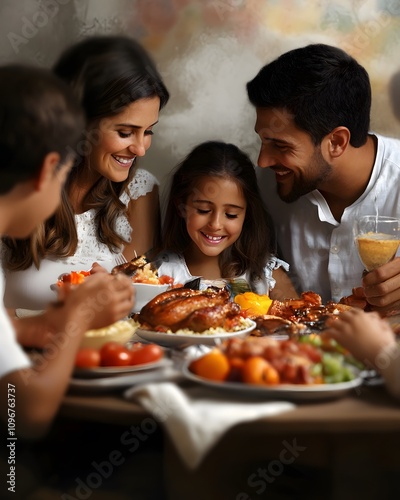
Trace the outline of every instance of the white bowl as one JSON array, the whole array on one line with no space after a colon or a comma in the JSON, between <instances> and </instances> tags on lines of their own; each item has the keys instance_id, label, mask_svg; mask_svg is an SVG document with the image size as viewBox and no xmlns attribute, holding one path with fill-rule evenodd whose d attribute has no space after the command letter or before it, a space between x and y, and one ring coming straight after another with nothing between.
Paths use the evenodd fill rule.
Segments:
<instances>
[{"instance_id":1,"label":"white bowl","mask_svg":"<svg viewBox=\"0 0 400 500\"><path fill-rule=\"evenodd\" d=\"M135 304L131 312L136 313L140 312L143 306L146 304L156 296L164 292L168 289L169 285L167 284L162 285L156 284L132 283L136 293L135 298Z\"/></svg>"}]
</instances>

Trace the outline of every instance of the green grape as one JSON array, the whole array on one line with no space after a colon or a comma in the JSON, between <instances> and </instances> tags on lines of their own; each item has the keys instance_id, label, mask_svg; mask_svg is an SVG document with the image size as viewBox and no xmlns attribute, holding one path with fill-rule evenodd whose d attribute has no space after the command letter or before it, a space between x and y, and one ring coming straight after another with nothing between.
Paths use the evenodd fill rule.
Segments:
<instances>
[{"instance_id":1,"label":"green grape","mask_svg":"<svg viewBox=\"0 0 400 500\"><path fill-rule=\"evenodd\" d=\"M323 371L326 376L335 375L342 371L343 361L343 356L338 354L324 353L322 362L323 364Z\"/></svg>"},{"instance_id":2,"label":"green grape","mask_svg":"<svg viewBox=\"0 0 400 500\"><path fill-rule=\"evenodd\" d=\"M343 381L345 382L353 380L355 377L354 372L349 367L345 366L343 368Z\"/></svg>"},{"instance_id":3,"label":"green grape","mask_svg":"<svg viewBox=\"0 0 400 500\"><path fill-rule=\"evenodd\" d=\"M314 377L322 375L323 370L323 366L322 363L315 363L310 370L310 373L312 377Z\"/></svg>"},{"instance_id":4,"label":"green grape","mask_svg":"<svg viewBox=\"0 0 400 500\"><path fill-rule=\"evenodd\" d=\"M322 341L320 335L314 334L310 335L306 335L300 336L299 341L305 343L310 344L316 347L320 347L322 345Z\"/></svg>"}]
</instances>

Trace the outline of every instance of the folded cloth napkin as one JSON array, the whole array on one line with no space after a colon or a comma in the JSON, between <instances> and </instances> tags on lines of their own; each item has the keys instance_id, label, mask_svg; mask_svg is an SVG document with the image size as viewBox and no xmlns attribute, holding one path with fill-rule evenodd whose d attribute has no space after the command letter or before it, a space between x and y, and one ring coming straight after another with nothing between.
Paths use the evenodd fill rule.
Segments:
<instances>
[{"instance_id":1,"label":"folded cloth napkin","mask_svg":"<svg viewBox=\"0 0 400 500\"><path fill-rule=\"evenodd\" d=\"M16 317L21 318L36 316L44 313L46 311L42 310L35 310L23 309L19 308L15 310L15 313Z\"/></svg>"},{"instance_id":2,"label":"folded cloth napkin","mask_svg":"<svg viewBox=\"0 0 400 500\"><path fill-rule=\"evenodd\" d=\"M248 393L242 396L231 393L227 396L221 392L216 392L200 386L186 388L184 389L171 382L136 386L129 389L124 394L126 398L136 401L152 414L154 418L164 425L172 440L179 454L188 467L194 469L199 465L207 453L228 430L237 424L275 415L295 408L294 404L282 401L271 401L265 402L249 401Z\"/></svg>"}]
</instances>

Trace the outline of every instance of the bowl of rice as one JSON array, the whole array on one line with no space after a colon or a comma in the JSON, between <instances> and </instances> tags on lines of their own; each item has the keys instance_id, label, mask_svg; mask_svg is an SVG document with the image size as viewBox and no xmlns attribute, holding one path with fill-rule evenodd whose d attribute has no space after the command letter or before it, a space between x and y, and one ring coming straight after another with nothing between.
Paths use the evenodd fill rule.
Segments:
<instances>
[{"instance_id":1,"label":"bowl of rice","mask_svg":"<svg viewBox=\"0 0 400 500\"><path fill-rule=\"evenodd\" d=\"M135 296L135 304L131 312L136 313L140 312L143 306L159 294L165 292L174 282L172 277L163 275L159 276L157 269L154 269L150 263L149 263L138 269L132 277L132 283L136 293Z\"/></svg>"}]
</instances>

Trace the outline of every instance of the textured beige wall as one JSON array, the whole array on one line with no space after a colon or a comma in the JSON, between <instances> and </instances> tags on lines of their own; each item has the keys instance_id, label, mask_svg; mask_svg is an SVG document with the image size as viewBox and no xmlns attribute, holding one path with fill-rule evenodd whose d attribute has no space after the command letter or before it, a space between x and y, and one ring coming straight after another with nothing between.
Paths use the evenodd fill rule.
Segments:
<instances>
[{"instance_id":1,"label":"textured beige wall","mask_svg":"<svg viewBox=\"0 0 400 500\"><path fill-rule=\"evenodd\" d=\"M171 93L171 100L162 113L160 121L155 130L153 145L141 164L156 174L164 186L171 168L196 144L204 140L217 138L235 143L247 151L255 162L257 157L258 141L254 131L254 111L246 100L245 83L254 76L261 66L286 50L310 43L321 42L340 46L352 54L370 73L373 89L372 129L389 135L400 136L400 61L399 55L400 35L400 0L308 0L100 0L0 0L0 63L17 60L45 66L50 66L65 46L78 39L95 33L124 33L136 37L147 47L157 62Z\"/></svg>"}]
</instances>

